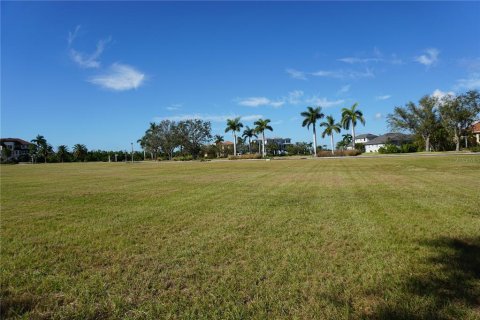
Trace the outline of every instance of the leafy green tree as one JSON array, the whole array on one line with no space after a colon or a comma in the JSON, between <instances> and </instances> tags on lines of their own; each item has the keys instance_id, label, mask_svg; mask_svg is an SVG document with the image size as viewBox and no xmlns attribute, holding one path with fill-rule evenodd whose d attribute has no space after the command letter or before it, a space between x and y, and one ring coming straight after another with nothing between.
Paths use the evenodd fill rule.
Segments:
<instances>
[{"instance_id":1,"label":"leafy green tree","mask_svg":"<svg viewBox=\"0 0 480 320\"><path fill-rule=\"evenodd\" d=\"M443 98L439 105L439 112L442 123L445 128L453 137L456 151L460 151L460 140L462 135L467 136L467 131L478 117L480 110L480 95L478 91L474 90L473 91L469 91L456 97L449 95Z\"/></svg>"},{"instance_id":2,"label":"leafy green tree","mask_svg":"<svg viewBox=\"0 0 480 320\"><path fill-rule=\"evenodd\" d=\"M333 136L335 132L339 133L341 130L341 124L339 123L335 123L334 119L331 115L326 117L326 121L320 124L320 127L324 127L325 128L323 132L322 133L322 138L323 138L327 135L329 135L331 140L331 146L332 150L331 151L333 155L334 153L335 148L334 144L334 140Z\"/></svg>"},{"instance_id":3,"label":"leafy green tree","mask_svg":"<svg viewBox=\"0 0 480 320\"><path fill-rule=\"evenodd\" d=\"M212 137L211 132L211 124L209 121L205 121L198 119L191 119L184 121L180 121L178 124L178 137L183 147L187 152L191 154L194 159L196 159L201 150L202 145L210 141Z\"/></svg>"},{"instance_id":4,"label":"leafy green tree","mask_svg":"<svg viewBox=\"0 0 480 320\"><path fill-rule=\"evenodd\" d=\"M85 161L87 156L88 151L87 147L83 144L75 144L73 148L73 155L75 160L78 161Z\"/></svg>"},{"instance_id":5,"label":"leafy green tree","mask_svg":"<svg viewBox=\"0 0 480 320\"><path fill-rule=\"evenodd\" d=\"M407 103L405 107L395 107L393 113L387 116L389 126L394 130L406 130L421 137L424 142L426 151L430 153L431 148L430 140L432 136L441 126L437 110L437 98L429 96L425 96L420 99L418 106L411 102Z\"/></svg>"},{"instance_id":6,"label":"leafy green tree","mask_svg":"<svg viewBox=\"0 0 480 320\"><path fill-rule=\"evenodd\" d=\"M304 117L302 124L302 127L307 127L308 130L311 124L312 125L313 131L313 145L314 155L316 158L317 154L317 143L316 128L316 124L317 120L321 119L325 116L324 115L321 111L322 107L318 107L314 108L309 106L308 108L307 106L307 111L301 113L301 116Z\"/></svg>"},{"instance_id":7,"label":"leafy green tree","mask_svg":"<svg viewBox=\"0 0 480 320\"><path fill-rule=\"evenodd\" d=\"M256 132L254 128L250 128L249 126L246 126L245 130L243 132L242 136L243 138L248 139L248 146L249 152L251 155L252 151L251 144L251 140L253 137L257 137L257 136Z\"/></svg>"},{"instance_id":8,"label":"leafy green tree","mask_svg":"<svg viewBox=\"0 0 480 320\"><path fill-rule=\"evenodd\" d=\"M234 154L236 157L237 153L237 137L236 133L240 131L243 126L243 125L240 121L240 117L238 117L234 119L227 119L227 126L225 130L226 133L230 131L232 131L234 139Z\"/></svg>"},{"instance_id":9,"label":"leafy green tree","mask_svg":"<svg viewBox=\"0 0 480 320\"><path fill-rule=\"evenodd\" d=\"M265 147L265 130L273 131L273 128L268 124L272 121L269 119L260 119L254 122L255 127L256 125L255 130L256 132L261 134L262 136L262 156L264 157L266 156Z\"/></svg>"},{"instance_id":10,"label":"leafy green tree","mask_svg":"<svg viewBox=\"0 0 480 320\"><path fill-rule=\"evenodd\" d=\"M348 130L351 126L352 136L352 140L354 144L355 142L355 128L357 124L357 122L359 122L364 125L365 125L365 120L363 114L360 110L357 109L358 103L354 103L351 108L343 108L342 111L342 116L341 123L344 129Z\"/></svg>"},{"instance_id":11,"label":"leafy green tree","mask_svg":"<svg viewBox=\"0 0 480 320\"><path fill-rule=\"evenodd\" d=\"M60 161L61 162L63 163L66 158L67 158L69 154L68 147L65 145L61 145L57 147L57 156Z\"/></svg>"}]
</instances>

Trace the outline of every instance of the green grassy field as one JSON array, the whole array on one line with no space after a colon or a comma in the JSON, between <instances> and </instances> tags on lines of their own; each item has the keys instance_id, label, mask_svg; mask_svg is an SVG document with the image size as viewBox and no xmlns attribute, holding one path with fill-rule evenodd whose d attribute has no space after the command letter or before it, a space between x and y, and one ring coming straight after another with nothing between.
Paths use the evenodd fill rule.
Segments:
<instances>
[{"instance_id":1,"label":"green grassy field","mask_svg":"<svg viewBox=\"0 0 480 320\"><path fill-rule=\"evenodd\" d=\"M1 317L88 319L110 318L267 319L345 319L349 318L414 319L479 319L480 313L480 156L450 156L444 157L246 161L179 163L91 163L1 166Z\"/></svg>"}]
</instances>

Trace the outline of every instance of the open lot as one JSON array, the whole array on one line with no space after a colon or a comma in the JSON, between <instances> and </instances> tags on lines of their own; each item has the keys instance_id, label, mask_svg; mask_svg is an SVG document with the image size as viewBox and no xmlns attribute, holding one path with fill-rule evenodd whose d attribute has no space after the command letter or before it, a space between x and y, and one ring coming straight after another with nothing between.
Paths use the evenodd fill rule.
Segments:
<instances>
[{"instance_id":1,"label":"open lot","mask_svg":"<svg viewBox=\"0 0 480 320\"><path fill-rule=\"evenodd\" d=\"M199 319L292 318L344 319L348 318L473 319L480 316L480 157L454 155L442 157L394 157L388 158L205 162L185 163L89 163L1 166L1 317L50 318L182 318Z\"/></svg>"}]
</instances>

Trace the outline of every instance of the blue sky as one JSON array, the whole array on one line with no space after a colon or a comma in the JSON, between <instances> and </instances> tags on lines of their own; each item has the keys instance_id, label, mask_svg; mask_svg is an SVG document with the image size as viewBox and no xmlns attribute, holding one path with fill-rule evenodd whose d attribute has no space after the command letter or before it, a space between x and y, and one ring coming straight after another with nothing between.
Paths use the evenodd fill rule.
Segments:
<instances>
[{"instance_id":1,"label":"blue sky","mask_svg":"<svg viewBox=\"0 0 480 320\"><path fill-rule=\"evenodd\" d=\"M271 118L274 130L271 136L291 137L295 141L311 141L311 133L301 126L299 114L309 105L321 105L325 114L339 118L341 108L357 103L366 116L366 126L358 128L357 132L384 133L387 129L385 117L394 107L428 94L447 92L461 92L480 87L480 2L440 3L425 2L389 3L371 2L309 3L226 3L94 2L86 3L58 2L1 2L1 137L18 137L29 140L39 133L44 135L52 145L84 143L91 149L126 149L141 136L151 121L168 118L175 119L198 117L212 121L213 133L224 134L225 118L242 115L244 124L250 124L259 117Z\"/></svg>"}]
</instances>

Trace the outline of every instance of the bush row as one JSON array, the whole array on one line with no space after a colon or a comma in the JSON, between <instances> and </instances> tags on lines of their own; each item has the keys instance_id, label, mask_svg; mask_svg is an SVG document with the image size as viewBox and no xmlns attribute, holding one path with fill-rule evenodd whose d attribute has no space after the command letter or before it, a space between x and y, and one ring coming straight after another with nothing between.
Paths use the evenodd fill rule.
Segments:
<instances>
[{"instance_id":1,"label":"bush row","mask_svg":"<svg viewBox=\"0 0 480 320\"><path fill-rule=\"evenodd\" d=\"M318 151L317 154L318 157L324 157L341 156L339 157L346 156L357 156L361 154L362 153L358 150L335 150L333 154L332 153L331 151Z\"/></svg>"},{"instance_id":2,"label":"bush row","mask_svg":"<svg viewBox=\"0 0 480 320\"><path fill-rule=\"evenodd\" d=\"M263 157L259 154L245 154L241 155L236 155L238 156L229 155L228 158L230 160L249 159L260 159Z\"/></svg>"}]
</instances>

